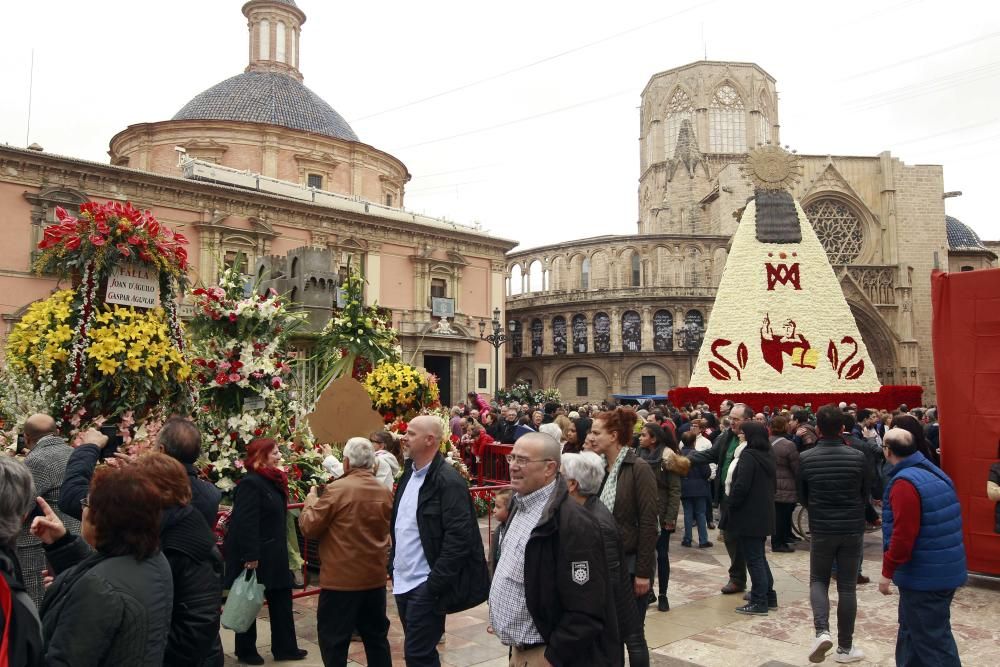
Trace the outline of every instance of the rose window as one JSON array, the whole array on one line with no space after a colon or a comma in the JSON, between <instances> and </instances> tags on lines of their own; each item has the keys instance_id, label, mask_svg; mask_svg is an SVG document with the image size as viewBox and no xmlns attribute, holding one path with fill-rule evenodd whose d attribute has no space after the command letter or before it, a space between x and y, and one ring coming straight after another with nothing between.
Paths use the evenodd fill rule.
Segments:
<instances>
[{"instance_id":1,"label":"rose window","mask_svg":"<svg viewBox=\"0 0 1000 667\"><path fill-rule=\"evenodd\" d=\"M834 199L820 199L806 207L805 212L810 221L832 264L851 264L861 253L863 242L862 222L848 206Z\"/></svg>"}]
</instances>

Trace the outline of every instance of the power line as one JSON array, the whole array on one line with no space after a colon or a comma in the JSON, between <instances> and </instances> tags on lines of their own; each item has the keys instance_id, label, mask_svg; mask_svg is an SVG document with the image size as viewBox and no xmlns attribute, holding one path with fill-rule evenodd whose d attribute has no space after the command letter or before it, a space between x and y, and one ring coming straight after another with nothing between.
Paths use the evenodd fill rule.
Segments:
<instances>
[{"instance_id":1,"label":"power line","mask_svg":"<svg viewBox=\"0 0 1000 667\"><path fill-rule=\"evenodd\" d=\"M866 110L942 91L955 86L970 83L991 77L1000 71L1000 60L974 68L948 74L932 79L886 91L869 97L859 98L853 102L846 105L847 109Z\"/></svg>"},{"instance_id":2,"label":"power line","mask_svg":"<svg viewBox=\"0 0 1000 667\"><path fill-rule=\"evenodd\" d=\"M584 44L550 55L538 60L480 79L399 105L350 120L351 124L412 106L455 93L481 84L499 79L537 66L577 52L618 38L677 17L684 14L716 3L721 0L708 0L654 20Z\"/></svg>"},{"instance_id":3,"label":"power line","mask_svg":"<svg viewBox=\"0 0 1000 667\"><path fill-rule=\"evenodd\" d=\"M413 176L412 180L416 180L422 178L427 178L469 171L491 168L502 163L492 163L490 164L470 167L426 174L422 174L417 176Z\"/></svg>"},{"instance_id":4,"label":"power line","mask_svg":"<svg viewBox=\"0 0 1000 667\"><path fill-rule=\"evenodd\" d=\"M631 89L621 91L570 105L507 121L493 125L421 142L402 147L400 151L464 137L524 122L585 106L635 92Z\"/></svg>"},{"instance_id":5,"label":"power line","mask_svg":"<svg viewBox=\"0 0 1000 667\"><path fill-rule=\"evenodd\" d=\"M844 77L835 82L841 83L891 69L927 58L949 52L972 44L991 39L1000 36L1000 31L984 35L953 45L925 53L869 70Z\"/></svg>"}]
</instances>

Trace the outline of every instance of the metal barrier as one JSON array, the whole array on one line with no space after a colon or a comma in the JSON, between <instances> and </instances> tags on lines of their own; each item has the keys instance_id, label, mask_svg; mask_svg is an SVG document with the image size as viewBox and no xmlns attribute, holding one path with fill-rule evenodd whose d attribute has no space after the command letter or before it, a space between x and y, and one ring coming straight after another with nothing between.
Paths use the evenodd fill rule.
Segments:
<instances>
[{"instance_id":1,"label":"metal barrier","mask_svg":"<svg viewBox=\"0 0 1000 667\"><path fill-rule=\"evenodd\" d=\"M509 466L505 457L511 452L513 446L495 443L491 443L485 446L479 466L478 483L481 486L488 484L499 485L508 485L510 480Z\"/></svg>"},{"instance_id":2,"label":"metal barrier","mask_svg":"<svg viewBox=\"0 0 1000 667\"><path fill-rule=\"evenodd\" d=\"M292 599L296 599L318 595L322 589L318 586L311 588L310 553L316 554L315 565L320 566L317 549L310 546L318 547L318 541L306 539L297 529L301 544L300 553L303 560L302 572L303 576L303 589L292 594ZM498 491L511 488L508 482L503 484L474 486L469 488L470 499L485 498L489 500L490 510L492 510L492 501ZM228 517L230 510L220 510L217 514L216 524L214 528L220 550L222 550L223 533L225 522L220 523L220 519ZM492 534L492 511L487 511L487 535ZM300 509L304 508L304 503L293 503L286 506L288 510ZM509 451L511 446L502 446ZM506 467L506 460L502 459L505 467Z\"/></svg>"}]
</instances>

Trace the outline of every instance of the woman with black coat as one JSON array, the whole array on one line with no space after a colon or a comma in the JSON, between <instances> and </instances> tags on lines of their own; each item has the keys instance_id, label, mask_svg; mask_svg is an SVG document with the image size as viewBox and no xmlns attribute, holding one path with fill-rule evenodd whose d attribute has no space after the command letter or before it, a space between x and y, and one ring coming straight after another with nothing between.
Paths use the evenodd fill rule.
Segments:
<instances>
[{"instance_id":1,"label":"woman with black coat","mask_svg":"<svg viewBox=\"0 0 1000 667\"><path fill-rule=\"evenodd\" d=\"M775 519L776 465L766 426L758 422L744 421L739 436L741 442L725 480L728 502L723 505L725 509L719 528L738 536L752 584L749 603L736 609L738 613L761 615L767 615L768 609L777 607L777 598L773 588L773 579L765 554L765 539L774 533Z\"/></svg>"},{"instance_id":2,"label":"woman with black coat","mask_svg":"<svg viewBox=\"0 0 1000 667\"><path fill-rule=\"evenodd\" d=\"M289 565L286 535L286 518L288 498L287 474L279 467L281 455L274 439L256 439L248 445L244 465L249 474L240 481L236 488L224 546L226 569L224 588L229 589L245 569L256 571L257 583L264 585L271 628L271 650L276 660L302 660L308 652L298 648L292 612L291 592L293 581ZM265 662L256 649L256 623L244 633L235 633L235 653L240 662L259 665Z\"/></svg>"},{"instance_id":3,"label":"woman with black coat","mask_svg":"<svg viewBox=\"0 0 1000 667\"><path fill-rule=\"evenodd\" d=\"M68 534L60 519L42 499L37 499L44 516L34 518L30 531L43 543L51 570L57 576L46 592L40 611L46 665L53 667L126 667L162 664L170 625L173 591L172 577L167 560L159 549L160 512L157 492L152 483L130 469L105 466L94 472L88 496L83 499L82 537Z\"/></svg>"},{"instance_id":4,"label":"woman with black coat","mask_svg":"<svg viewBox=\"0 0 1000 667\"><path fill-rule=\"evenodd\" d=\"M160 495L161 503L160 539L161 549L169 564L173 580L173 609L164 662L165 667L222 667L224 658L219 637L222 585L222 561L215 544L215 538L203 515L192 503L192 491L184 466L176 460L162 453L151 453L138 458L132 469L153 483Z\"/></svg>"}]
</instances>

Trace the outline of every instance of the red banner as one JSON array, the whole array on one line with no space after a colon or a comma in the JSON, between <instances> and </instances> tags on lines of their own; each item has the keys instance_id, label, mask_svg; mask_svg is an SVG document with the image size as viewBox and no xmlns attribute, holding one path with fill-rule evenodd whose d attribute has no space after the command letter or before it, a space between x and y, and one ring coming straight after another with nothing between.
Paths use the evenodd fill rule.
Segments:
<instances>
[{"instance_id":1,"label":"red banner","mask_svg":"<svg viewBox=\"0 0 1000 667\"><path fill-rule=\"evenodd\" d=\"M977 572L1000 575L1000 536L994 530L995 504L986 497L986 489L990 465L1000 460L1000 269L953 273L936 272L932 277L933 315L932 331L939 416L942 466L954 482L962 505L963 528L969 570Z\"/></svg>"}]
</instances>

